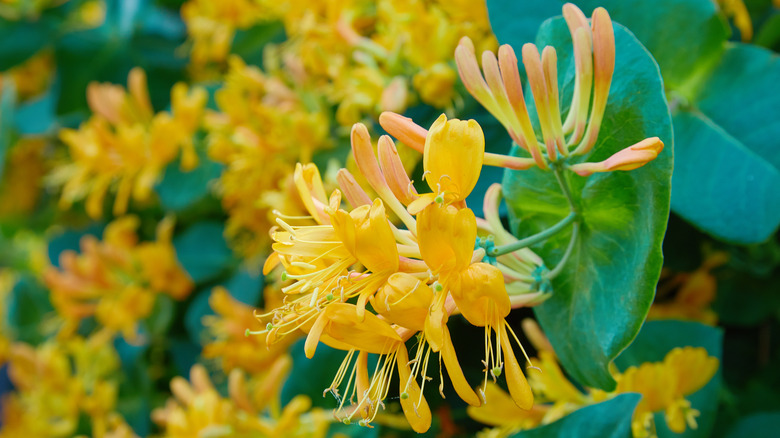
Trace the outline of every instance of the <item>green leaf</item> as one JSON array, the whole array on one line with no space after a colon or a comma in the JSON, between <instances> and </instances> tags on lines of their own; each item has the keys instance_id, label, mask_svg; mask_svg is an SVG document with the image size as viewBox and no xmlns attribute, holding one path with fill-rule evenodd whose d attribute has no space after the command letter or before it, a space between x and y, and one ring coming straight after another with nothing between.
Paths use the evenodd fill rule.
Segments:
<instances>
[{"instance_id":1,"label":"green leaf","mask_svg":"<svg viewBox=\"0 0 780 438\"><path fill-rule=\"evenodd\" d=\"M49 299L49 291L30 276L23 276L15 284L8 298L6 315L0 315L8 324L10 339L35 345L43 341L45 337L41 330L41 324L49 313L54 311Z\"/></svg>"},{"instance_id":2,"label":"green leaf","mask_svg":"<svg viewBox=\"0 0 780 438\"><path fill-rule=\"evenodd\" d=\"M616 366L622 371L631 366L638 366L645 362L661 362L668 352L677 347L691 346L705 348L710 356L722 359L722 351L723 335L720 329L694 322L676 321L650 321L645 324L635 340L615 361ZM705 386L695 393L686 397L691 403L692 408L699 410L701 414L697 419L698 425L697 429L688 429L682 434L676 434L668 430L662 413L656 413L655 421L659 438L672 438L676 437L697 438L703 438L711 436L718 409L718 398L722 382L722 373L720 369L713 378Z\"/></svg>"},{"instance_id":3,"label":"green leaf","mask_svg":"<svg viewBox=\"0 0 780 438\"><path fill-rule=\"evenodd\" d=\"M576 0L571 2L580 7L588 17L597 6L605 7L613 20L629 28L657 60L667 86L675 88L681 87L702 68L718 58L728 37L729 30L723 18L719 15L715 3L711 0L657 0L649 2L645 0ZM500 42L511 44L517 51L524 43L532 41L533 34L546 18L560 14L565 0L546 1L516 0L488 0L488 9L492 27Z\"/></svg>"},{"instance_id":4,"label":"green leaf","mask_svg":"<svg viewBox=\"0 0 780 438\"><path fill-rule=\"evenodd\" d=\"M152 312L145 321L145 326L152 335L159 336L164 336L170 328L173 321L175 310L175 302L170 296L163 294L157 294Z\"/></svg>"},{"instance_id":5,"label":"green leaf","mask_svg":"<svg viewBox=\"0 0 780 438\"><path fill-rule=\"evenodd\" d=\"M751 243L765 241L777 228L780 223L780 171L700 113L681 111L674 116L676 154L675 158L676 164L672 180L674 189L671 204L674 211L706 232L725 240L737 243Z\"/></svg>"},{"instance_id":6,"label":"green leaf","mask_svg":"<svg viewBox=\"0 0 780 438\"><path fill-rule=\"evenodd\" d=\"M0 181L2 181L5 165L6 155L11 146L12 140L12 128L15 115L16 92L12 81L5 81L3 86L0 90Z\"/></svg>"},{"instance_id":7,"label":"green leaf","mask_svg":"<svg viewBox=\"0 0 780 438\"><path fill-rule=\"evenodd\" d=\"M549 0L544 1L528 0L487 0L489 19L493 31L501 44L509 44L518 52L523 44L534 41L538 30L542 23L550 17L561 15L562 7L565 1Z\"/></svg>"},{"instance_id":8,"label":"green leaf","mask_svg":"<svg viewBox=\"0 0 780 438\"><path fill-rule=\"evenodd\" d=\"M760 47L744 44L729 44L723 56L713 70L712 74L702 83L694 100L695 107L750 149L780 170L780 119L776 116L780 105L780 93L775 92L780 78L780 62L777 54Z\"/></svg>"},{"instance_id":9,"label":"green leaf","mask_svg":"<svg viewBox=\"0 0 780 438\"><path fill-rule=\"evenodd\" d=\"M632 415L635 408L640 399L640 394L628 393L619 395L607 401L579 409L555 422L544 426L510 435L513 438L630 438Z\"/></svg>"},{"instance_id":10,"label":"green leaf","mask_svg":"<svg viewBox=\"0 0 780 438\"><path fill-rule=\"evenodd\" d=\"M631 341L639 330L652 301L662 262L661 246L668 218L673 143L670 118L657 65L633 35L619 24L615 24L616 66L604 120L597 143L587 161L600 161L618 151L647 137L658 136L667 146L658 158L644 167L631 171L599 174L584 178L567 171L565 176L575 202L582 214L582 227L572 254L562 272L553 282L554 293L548 301L535 309L537 317L554 346L565 369L581 384L608 390L614 389L615 383L608 370L608 365ZM504 192L517 235L524 237L548 228L569 214L569 207L552 173L535 168L527 171L507 171L503 182ZM544 23L537 40L537 46L552 45L558 50L558 71L566 107L573 88L573 63L570 35L562 17ZM543 246L534 248L550 267L559 261L570 240L570 232L566 231L551 238Z\"/></svg>"},{"instance_id":11,"label":"green leaf","mask_svg":"<svg viewBox=\"0 0 780 438\"><path fill-rule=\"evenodd\" d=\"M178 212L191 206L208 195L210 191L210 182L220 176L222 165L210 160L204 154L200 154L200 163L194 170L184 171L180 168L180 160L172 161L166 168L162 179L155 187L163 207L167 210Z\"/></svg>"},{"instance_id":12,"label":"green leaf","mask_svg":"<svg viewBox=\"0 0 780 438\"><path fill-rule=\"evenodd\" d=\"M273 21L271 22L261 23L245 30L238 30L235 35L231 48L231 53L238 55L249 64L262 65L263 57L263 47L269 43L278 43L285 40L284 25L280 22Z\"/></svg>"},{"instance_id":13,"label":"green leaf","mask_svg":"<svg viewBox=\"0 0 780 438\"><path fill-rule=\"evenodd\" d=\"M0 41L4 42L0 47L0 72L9 69L23 62L43 48L50 42L52 37L53 23L48 20L40 20L36 22L18 21L10 21L0 18Z\"/></svg>"},{"instance_id":14,"label":"green leaf","mask_svg":"<svg viewBox=\"0 0 780 438\"><path fill-rule=\"evenodd\" d=\"M773 92L780 74L780 65L777 55L763 48L742 44L729 44L721 59L713 68L710 75L702 79L696 87L697 93L687 102L683 100L681 110L675 116L676 144L680 147L676 161L672 205L675 211L705 231L721 239L740 244L758 243L769 238L780 225L780 139L780 121L776 116L780 103L780 94Z\"/></svg>"},{"instance_id":15,"label":"green leaf","mask_svg":"<svg viewBox=\"0 0 780 438\"><path fill-rule=\"evenodd\" d=\"M218 276L229 267L233 259L231 251L228 247L223 234L223 224L219 222L204 221L196 224L174 238L173 243L180 264L187 272L195 283L201 283L214 278Z\"/></svg>"},{"instance_id":16,"label":"green leaf","mask_svg":"<svg viewBox=\"0 0 780 438\"><path fill-rule=\"evenodd\" d=\"M746 437L755 438L772 438L777 436L778 430L780 430L780 412L767 412L750 415L740 420L730 431L726 438L742 438Z\"/></svg>"}]
</instances>

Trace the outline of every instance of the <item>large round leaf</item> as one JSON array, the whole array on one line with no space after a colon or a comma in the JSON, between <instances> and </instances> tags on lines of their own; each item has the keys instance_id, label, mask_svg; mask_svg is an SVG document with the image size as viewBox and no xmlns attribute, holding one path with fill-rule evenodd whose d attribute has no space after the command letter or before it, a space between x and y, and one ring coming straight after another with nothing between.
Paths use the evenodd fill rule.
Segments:
<instances>
[{"instance_id":1,"label":"large round leaf","mask_svg":"<svg viewBox=\"0 0 780 438\"><path fill-rule=\"evenodd\" d=\"M594 175L586 179L567 171L566 179L582 217L582 226L572 254L562 273L553 280L554 295L536 310L536 314L554 346L564 367L576 380L585 385L610 390L616 386L607 366L631 341L638 331L652 301L662 262L661 245L668 217L672 160L672 135L670 118L657 65L649 54L627 29L615 24L616 66L601 134L587 161L603 160L618 151L647 137L659 136L666 146L662 154L653 162L637 170ZM527 171L507 171L504 180L504 189L517 236L524 237L550 227L569 213L569 208L552 172L534 169ZM571 96L574 68L571 53L571 40L564 19L558 18L543 24L536 45L552 45L558 49L560 81L563 96ZM569 231L558 234L536 249L551 267L559 261L570 239Z\"/></svg>"},{"instance_id":2,"label":"large round leaf","mask_svg":"<svg viewBox=\"0 0 780 438\"><path fill-rule=\"evenodd\" d=\"M675 160L677 164L673 177L672 209L683 217L708 233L733 242L742 243L760 242L767 239L780 223L780 171L702 114L697 112L681 111L674 115L676 153Z\"/></svg>"}]
</instances>

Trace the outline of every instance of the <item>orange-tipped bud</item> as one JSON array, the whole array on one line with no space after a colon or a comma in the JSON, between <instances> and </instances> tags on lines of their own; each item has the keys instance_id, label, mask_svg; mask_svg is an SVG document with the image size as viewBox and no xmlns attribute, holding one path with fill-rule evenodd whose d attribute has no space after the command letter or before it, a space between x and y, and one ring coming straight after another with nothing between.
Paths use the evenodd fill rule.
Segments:
<instances>
[{"instance_id":1,"label":"orange-tipped bud","mask_svg":"<svg viewBox=\"0 0 780 438\"><path fill-rule=\"evenodd\" d=\"M412 119L393 112L382 112L379 117L379 123L388 133L403 143L421 153L423 152L427 130L415 123Z\"/></svg>"},{"instance_id":2,"label":"orange-tipped bud","mask_svg":"<svg viewBox=\"0 0 780 438\"><path fill-rule=\"evenodd\" d=\"M352 174L347 169L343 168L337 172L337 182L347 201L354 209L363 205L371 205L372 201L368 195L358 183Z\"/></svg>"},{"instance_id":3,"label":"orange-tipped bud","mask_svg":"<svg viewBox=\"0 0 780 438\"><path fill-rule=\"evenodd\" d=\"M487 109L492 113L498 110L495 99L492 94L488 85L483 77L478 64L473 43L468 37L463 37L455 51L455 58L459 74L463 83L469 92L473 96Z\"/></svg>"},{"instance_id":4,"label":"orange-tipped bud","mask_svg":"<svg viewBox=\"0 0 780 438\"><path fill-rule=\"evenodd\" d=\"M418 194L412 185L401 160L393 140L387 135L380 137L377 148L380 167L391 190L397 199L401 201L404 205L409 205Z\"/></svg>"},{"instance_id":5,"label":"orange-tipped bud","mask_svg":"<svg viewBox=\"0 0 780 438\"><path fill-rule=\"evenodd\" d=\"M571 166L571 170L582 176L588 176L593 173L620 170L626 171L635 169L644 165L653 160L660 154L664 147L664 143L657 137L652 137L628 147L616 153L604 161L596 163L581 163Z\"/></svg>"},{"instance_id":6,"label":"orange-tipped bud","mask_svg":"<svg viewBox=\"0 0 780 438\"><path fill-rule=\"evenodd\" d=\"M523 59L527 74L529 83L536 106L540 124L549 160L556 160L556 148L553 128L550 120L551 116L549 104L548 87L546 82L544 69L542 63L537 47L531 43L527 43L523 47L522 51Z\"/></svg>"},{"instance_id":7,"label":"orange-tipped bud","mask_svg":"<svg viewBox=\"0 0 780 438\"><path fill-rule=\"evenodd\" d=\"M590 151L597 141L606 106L615 65L615 50L614 29L608 13L604 8L599 7L594 11L591 22L593 42L593 71L594 79L593 106L587 129L582 141L573 153L577 154L585 154Z\"/></svg>"}]
</instances>

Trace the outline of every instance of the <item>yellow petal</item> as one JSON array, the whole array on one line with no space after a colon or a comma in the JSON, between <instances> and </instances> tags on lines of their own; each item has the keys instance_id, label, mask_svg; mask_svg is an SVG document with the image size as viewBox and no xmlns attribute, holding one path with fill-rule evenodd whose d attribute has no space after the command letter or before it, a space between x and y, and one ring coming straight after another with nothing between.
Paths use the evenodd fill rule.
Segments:
<instances>
[{"instance_id":1,"label":"yellow petal","mask_svg":"<svg viewBox=\"0 0 780 438\"><path fill-rule=\"evenodd\" d=\"M462 121L457 119L447 120L446 115L442 114L431 127L426 138L424 150L423 161L427 181L430 188L437 193L445 193L447 201L454 202L464 200L475 186L479 176L484 158L485 144L484 135L480 126L475 120Z\"/></svg>"},{"instance_id":2,"label":"yellow petal","mask_svg":"<svg viewBox=\"0 0 780 438\"><path fill-rule=\"evenodd\" d=\"M342 210L332 213L331 221L335 231L347 248L369 271L377 273L390 273L398 270L399 257L395 238L381 199L376 199L371 206L365 205L359 207L348 213Z\"/></svg>"},{"instance_id":3,"label":"yellow petal","mask_svg":"<svg viewBox=\"0 0 780 438\"><path fill-rule=\"evenodd\" d=\"M462 400L472 406L481 406L481 401L477 395L468 383L459 364L449 332L445 324L443 328L443 334L444 338L441 352L441 356L445 365L448 374L455 390Z\"/></svg>"},{"instance_id":4,"label":"yellow petal","mask_svg":"<svg viewBox=\"0 0 780 438\"><path fill-rule=\"evenodd\" d=\"M358 316L356 306L346 303L334 303L329 305L320 314L310 330L304 346L304 350L308 358L313 357L318 342L322 342L334 348L341 349L356 349L376 354L386 354L396 349L402 340L389 324L370 312L366 312L362 319Z\"/></svg>"},{"instance_id":5,"label":"yellow petal","mask_svg":"<svg viewBox=\"0 0 780 438\"><path fill-rule=\"evenodd\" d=\"M533 407L534 397L530 387L515 356L504 324L499 324L501 346L504 352L504 363L507 385L510 393L517 406L527 410Z\"/></svg>"},{"instance_id":6,"label":"yellow petal","mask_svg":"<svg viewBox=\"0 0 780 438\"><path fill-rule=\"evenodd\" d=\"M483 327L495 320L496 316L503 318L507 316L511 310L511 305L506 289L503 275L496 267L486 263L475 263L460 273L459 287L451 287L451 293L462 315L473 325Z\"/></svg>"},{"instance_id":7,"label":"yellow petal","mask_svg":"<svg viewBox=\"0 0 780 438\"><path fill-rule=\"evenodd\" d=\"M424 331L425 322L433 297L433 293L428 285L411 275L403 272L398 272L389 277L385 285L379 289L371 299L372 306L376 312L391 322L416 331Z\"/></svg>"},{"instance_id":8,"label":"yellow petal","mask_svg":"<svg viewBox=\"0 0 780 438\"><path fill-rule=\"evenodd\" d=\"M428 206L418 215L417 232L420 250L423 259L434 273L446 273L452 271L461 271L466 269L470 263L476 238L476 219L473 212L467 208L459 210L452 206L442 206L434 204Z\"/></svg>"},{"instance_id":9,"label":"yellow petal","mask_svg":"<svg viewBox=\"0 0 780 438\"><path fill-rule=\"evenodd\" d=\"M430 428L432 417L430 409L425 398L420 396L421 390L415 379L410 379L411 372L408 355L405 345L402 344L398 349L396 358L400 384L399 394L406 394L406 398L402 395L400 402L405 415L413 430L418 433L424 433Z\"/></svg>"}]
</instances>

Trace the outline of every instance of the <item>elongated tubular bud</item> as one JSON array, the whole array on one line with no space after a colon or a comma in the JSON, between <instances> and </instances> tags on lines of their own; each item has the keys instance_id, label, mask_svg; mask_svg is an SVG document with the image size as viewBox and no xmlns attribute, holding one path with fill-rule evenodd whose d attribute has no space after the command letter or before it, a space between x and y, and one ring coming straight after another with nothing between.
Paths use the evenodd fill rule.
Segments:
<instances>
[{"instance_id":1,"label":"elongated tubular bud","mask_svg":"<svg viewBox=\"0 0 780 438\"><path fill-rule=\"evenodd\" d=\"M550 114L548 92L544 71L537 47L530 43L524 45L522 50L523 60L536 107L541 128L548 156L551 161L556 161L556 147L554 137L554 132L550 122Z\"/></svg>"},{"instance_id":2,"label":"elongated tubular bud","mask_svg":"<svg viewBox=\"0 0 780 438\"><path fill-rule=\"evenodd\" d=\"M455 56L456 62L461 79L469 92L489 112L506 127L510 135L519 146L526 148L526 143L521 134L511 122L512 112L507 102L506 94L500 80L497 66L494 61L485 72L488 82L483 77L477 62L474 46L469 37L463 37L456 49ZM504 105L500 104L501 98L497 96L503 92ZM489 51L483 54L483 60L488 56L493 56Z\"/></svg>"},{"instance_id":3,"label":"elongated tubular bud","mask_svg":"<svg viewBox=\"0 0 780 438\"><path fill-rule=\"evenodd\" d=\"M590 26L586 17L578 7L570 3L563 5L563 15L569 29L571 35L574 48L576 74L575 79L575 88L567 117L563 125L563 129L565 133L571 132L575 127L575 118L578 114L579 102L582 96L581 89L584 80L583 73L586 73L580 69L583 55L592 61ZM579 29L584 29L586 32L588 50L584 53L580 51L581 47L578 47L577 34ZM588 80L588 90L590 90L590 83L592 78ZM588 92L588 101L590 97ZM587 117L586 113L583 117Z\"/></svg>"},{"instance_id":4,"label":"elongated tubular bud","mask_svg":"<svg viewBox=\"0 0 780 438\"><path fill-rule=\"evenodd\" d=\"M570 169L581 176L588 176L593 173L620 170L626 171L635 169L642 166L655 159L664 148L664 143L657 137L654 137L645 139L614 154L606 160L595 163L581 163L570 166Z\"/></svg>"},{"instance_id":5,"label":"elongated tubular bud","mask_svg":"<svg viewBox=\"0 0 780 438\"><path fill-rule=\"evenodd\" d=\"M510 103L505 85L503 81L498 62L494 54L490 51L484 51L482 57L482 65L486 80L496 100L499 111L503 114L502 122L509 126L506 127L512 138L517 144L527 150L530 142L525 138L518 118Z\"/></svg>"},{"instance_id":6,"label":"elongated tubular bud","mask_svg":"<svg viewBox=\"0 0 780 438\"><path fill-rule=\"evenodd\" d=\"M363 124L358 123L353 126L351 134L351 141L353 154L358 167L371 186L384 201L387 206L401 219L410 231L416 232L416 222L391 191L385 178L381 171L372 147L369 133L367 129Z\"/></svg>"},{"instance_id":7,"label":"elongated tubular bud","mask_svg":"<svg viewBox=\"0 0 780 438\"><path fill-rule=\"evenodd\" d=\"M475 49L472 41L467 37L463 37L460 41L455 51L455 58L458 71L462 81L469 92L478 101L492 114L495 112L499 113L497 103L486 82L481 73L476 57Z\"/></svg>"},{"instance_id":8,"label":"elongated tubular bud","mask_svg":"<svg viewBox=\"0 0 780 438\"><path fill-rule=\"evenodd\" d=\"M372 201L368 195L357 182L353 175L346 169L343 168L338 171L337 180L339 187L344 194L347 201L354 209L362 205L371 205Z\"/></svg>"},{"instance_id":9,"label":"elongated tubular bud","mask_svg":"<svg viewBox=\"0 0 780 438\"><path fill-rule=\"evenodd\" d=\"M567 3L563 5L562 10L563 16L572 34L576 31L577 28L582 27L588 28L589 24L587 18L581 10L575 5L571 3Z\"/></svg>"},{"instance_id":10,"label":"elongated tubular bud","mask_svg":"<svg viewBox=\"0 0 780 438\"><path fill-rule=\"evenodd\" d=\"M404 205L408 205L416 198L417 193L412 185L401 160L393 140L387 134L380 137L377 148L380 167L392 192Z\"/></svg>"},{"instance_id":11,"label":"elongated tubular bud","mask_svg":"<svg viewBox=\"0 0 780 438\"><path fill-rule=\"evenodd\" d=\"M590 95L592 87L593 74L592 65L593 60L592 53L592 48L591 33L589 28L578 28L573 36L576 75L574 95L566 122L571 126L564 124L564 132L569 132L573 130L572 134L567 142L568 147L580 141L587 125L587 121L590 104Z\"/></svg>"},{"instance_id":12,"label":"elongated tubular bud","mask_svg":"<svg viewBox=\"0 0 780 438\"><path fill-rule=\"evenodd\" d=\"M383 129L398 140L422 154L424 150L425 139L427 135L427 130L415 123L412 119L393 112L382 112L379 117L379 122Z\"/></svg>"},{"instance_id":13,"label":"elongated tubular bud","mask_svg":"<svg viewBox=\"0 0 780 438\"><path fill-rule=\"evenodd\" d=\"M503 45L499 47L498 56L498 61L502 78L509 102L511 106L516 120L519 125L519 130L520 136L526 143L525 147L531 154L538 167L546 169L547 165L542 156L540 146L537 140L528 112L525 102L517 64L518 60L512 47L508 45Z\"/></svg>"},{"instance_id":14,"label":"elongated tubular bud","mask_svg":"<svg viewBox=\"0 0 780 438\"><path fill-rule=\"evenodd\" d=\"M542 57L542 63L547 86L550 121L556 145L560 153L565 156L568 155L568 150L565 149L561 118L559 103L559 96L557 72L557 53L553 47L548 46L543 50Z\"/></svg>"},{"instance_id":15,"label":"elongated tubular bud","mask_svg":"<svg viewBox=\"0 0 780 438\"><path fill-rule=\"evenodd\" d=\"M136 109L141 112L141 117L146 120L152 119L154 112L148 93L147 79L144 70L138 67L134 67L130 72L128 76L128 90L134 101L137 107Z\"/></svg>"},{"instance_id":16,"label":"elongated tubular bud","mask_svg":"<svg viewBox=\"0 0 780 438\"><path fill-rule=\"evenodd\" d=\"M573 153L579 154L586 154L595 145L603 118L606 106L615 65L615 50L614 29L608 13L604 8L599 7L594 11L591 22L593 38L594 70L594 88L593 107L586 132L582 141Z\"/></svg>"}]
</instances>

